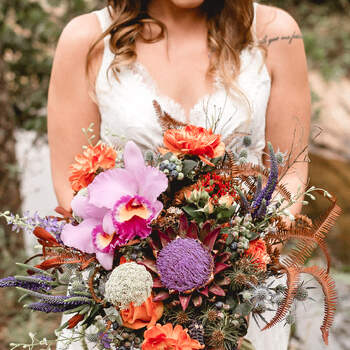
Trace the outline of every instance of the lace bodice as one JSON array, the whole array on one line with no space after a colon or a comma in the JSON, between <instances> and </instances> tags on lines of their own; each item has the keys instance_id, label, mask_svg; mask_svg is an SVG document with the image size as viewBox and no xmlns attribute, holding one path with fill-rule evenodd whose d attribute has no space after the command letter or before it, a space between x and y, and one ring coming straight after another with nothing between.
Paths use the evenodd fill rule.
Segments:
<instances>
[{"instance_id":1,"label":"lace bodice","mask_svg":"<svg viewBox=\"0 0 350 350\"><path fill-rule=\"evenodd\" d=\"M102 62L96 83L96 96L101 118L101 139L115 144L123 139L132 140L144 149L153 149L162 144L162 131L152 104L152 100L157 100L161 107L173 117L184 122L186 118L185 112L181 105L172 99L163 95L158 91L157 84L144 66L138 62L123 68L118 75L119 81L113 76L112 71L108 69L113 59L113 54L109 48L109 35L105 39L105 47ZM235 132L251 135L252 141L249 152L251 162L260 162L262 153L265 146L265 115L270 92L270 78L261 51L257 48L243 50L241 54L241 70L236 83L237 90L241 94L233 93L228 96L220 80L216 79L213 93L202 97L192 108L189 113L189 123L199 126L211 127L209 117L220 117L215 132L225 137ZM107 8L95 12L103 30L107 29L111 21ZM231 141L230 147L239 150L241 138L237 137ZM253 30L255 34L255 21L254 20Z\"/></svg>"}]
</instances>

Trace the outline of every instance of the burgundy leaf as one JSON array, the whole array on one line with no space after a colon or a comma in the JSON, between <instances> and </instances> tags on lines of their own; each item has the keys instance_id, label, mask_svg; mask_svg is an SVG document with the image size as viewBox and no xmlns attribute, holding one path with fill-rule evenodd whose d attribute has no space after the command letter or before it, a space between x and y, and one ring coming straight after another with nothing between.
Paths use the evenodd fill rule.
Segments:
<instances>
[{"instance_id":1,"label":"burgundy leaf","mask_svg":"<svg viewBox=\"0 0 350 350\"><path fill-rule=\"evenodd\" d=\"M152 260L148 259L145 259L143 260L137 263L139 263L139 264L144 266L149 270L157 274L158 274L157 265L156 267L156 262Z\"/></svg>"},{"instance_id":2,"label":"burgundy leaf","mask_svg":"<svg viewBox=\"0 0 350 350\"><path fill-rule=\"evenodd\" d=\"M203 242L204 245L208 247L209 250L212 250L216 241L217 237L220 232L221 228L219 227L217 228L208 234L205 238Z\"/></svg>"},{"instance_id":3,"label":"burgundy leaf","mask_svg":"<svg viewBox=\"0 0 350 350\"><path fill-rule=\"evenodd\" d=\"M214 275L215 275L221 272L230 267L231 266L223 263L217 263L215 266Z\"/></svg>"},{"instance_id":4,"label":"burgundy leaf","mask_svg":"<svg viewBox=\"0 0 350 350\"><path fill-rule=\"evenodd\" d=\"M203 288L205 289L199 290L199 291L201 294L207 297L209 297L209 292L208 287Z\"/></svg>"},{"instance_id":5,"label":"burgundy leaf","mask_svg":"<svg viewBox=\"0 0 350 350\"><path fill-rule=\"evenodd\" d=\"M165 291L161 291L161 292L155 295L152 299L154 302L163 301L169 298L169 293Z\"/></svg>"},{"instance_id":6,"label":"burgundy leaf","mask_svg":"<svg viewBox=\"0 0 350 350\"><path fill-rule=\"evenodd\" d=\"M198 239L198 230L197 225L191 222L188 229L186 236L189 238L196 239Z\"/></svg>"},{"instance_id":7,"label":"burgundy leaf","mask_svg":"<svg viewBox=\"0 0 350 350\"><path fill-rule=\"evenodd\" d=\"M153 281L153 288L160 288L164 287L159 278L155 278Z\"/></svg>"},{"instance_id":8,"label":"burgundy leaf","mask_svg":"<svg viewBox=\"0 0 350 350\"><path fill-rule=\"evenodd\" d=\"M179 219L179 229L180 233L185 234L187 233L188 229L188 221L186 215L184 214L185 215L181 215Z\"/></svg>"},{"instance_id":9,"label":"burgundy leaf","mask_svg":"<svg viewBox=\"0 0 350 350\"><path fill-rule=\"evenodd\" d=\"M187 295L179 295L179 299L183 310L184 311L186 310L189 304L191 298L191 294Z\"/></svg>"},{"instance_id":10,"label":"burgundy leaf","mask_svg":"<svg viewBox=\"0 0 350 350\"><path fill-rule=\"evenodd\" d=\"M202 300L203 302L202 296L198 295L197 296L193 298L193 303L195 307L198 307L202 305Z\"/></svg>"},{"instance_id":11,"label":"burgundy leaf","mask_svg":"<svg viewBox=\"0 0 350 350\"><path fill-rule=\"evenodd\" d=\"M226 294L224 290L220 287L217 285L213 284L209 289L209 291L213 294L214 294L218 296L225 296Z\"/></svg>"},{"instance_id":12,"label":"burgundy leaf","mask_svg":"<svg viewBox=\"0 0 350 350\"><path fill-rule=\"evenodd\" d=\"M221 279L216 281L217 285L222 286L226 286L230 284L231 282L230 278L228 278L227 276Z\"/></svg>"},{"instance_id":13,"label":"burgundy leaf","mask_svg":"<svg viewBox=\"0 0 350 350\"><path fill-rule=\"evenodd\" d=\"M157 233L160 239L162 247L165 247L169 242L170 244L171 240L169 236L164 233L160 231L157 231Z\"/></svg>"},{"instance_id":14,"label":"burgundy leaf","mask_svg":"<svg viewBox=\"0 0 350 350\"><path fill-rule=\"evenodd\" d=\"M172 227L168 227L166 230L166 233L170 239L170 240L175 238L177 234L176 233Z\"/></svg>"}]
</instances>

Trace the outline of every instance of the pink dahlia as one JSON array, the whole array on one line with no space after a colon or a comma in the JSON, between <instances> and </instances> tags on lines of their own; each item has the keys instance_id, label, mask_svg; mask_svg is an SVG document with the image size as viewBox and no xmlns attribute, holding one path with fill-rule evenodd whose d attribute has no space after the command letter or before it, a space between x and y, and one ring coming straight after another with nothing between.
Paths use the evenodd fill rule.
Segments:
<instances>
[{"instance_id":1,"label":"pink dahlia","mask_svg":"<svg viewBox=\"0 0 350 350\"><path fill-rule=\"evenodd\" d=\"M76 196L71 204L74 213L84 220L78 225L67 224L63 229L61 238L65 245L73 247L87 253L95 253L98 260L105 269L110 270L113 264L114 251L117 247L126 243L137 236L141 238L147 237L151 232L150 224L159 214L163 207L161 202L157 200L158 196L167 189L168 181L165 175L156 168L146 166L140 149L132 142L128 142L125 147L124 154L124 160L125 168L118 168L106 171L98 175L87 188L88 192L87 196Z\"/></svg>"}]
</instances>

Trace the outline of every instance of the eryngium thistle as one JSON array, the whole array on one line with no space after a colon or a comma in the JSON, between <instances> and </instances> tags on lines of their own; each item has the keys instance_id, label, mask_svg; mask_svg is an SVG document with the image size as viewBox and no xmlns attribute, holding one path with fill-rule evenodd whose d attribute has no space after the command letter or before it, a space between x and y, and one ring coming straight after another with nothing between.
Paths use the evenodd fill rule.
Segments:
<instances>
[{"instance_id":1,"label":"eryngium thistle","mask_svg":"<svg viewBox=\"0 0 350 350\"><path fill-rule=\"evenodd\" d=\"M114 269L105 285L105 299L122 310L129 307L130 303L134 303L135 306L139 306L145 302L151 294L153 284L153 280L151 275L144 266L143 266L133 262L120 265Z\"/></svg>"},{"instance_id":2,"label":"eryngium thistle","mask_svg":"<svg viewBox=\"0 0 350 350\"><path fill-rule=\"evenodd\" d=\"M199 242L194 239L186 238L179 238L166 245L160 252L157 259L157 266L160 276L161 281L166 288L180 292L184 292L196 288L203 286L208 282L212 273L213 263L213 259L209 251Z\"/></svg>"},{"instance_id":3,"label":"eryngium thistle","mask_svg":"<svg viewBox=\"0 0 350 350\"><path fill-rule=\"evenodd\" d=\"M304 301L308 299L309 294L307 288L306 288L301 285L299 285L296 293L295 298L299 301Z\"/></svg>"}]
</instances>

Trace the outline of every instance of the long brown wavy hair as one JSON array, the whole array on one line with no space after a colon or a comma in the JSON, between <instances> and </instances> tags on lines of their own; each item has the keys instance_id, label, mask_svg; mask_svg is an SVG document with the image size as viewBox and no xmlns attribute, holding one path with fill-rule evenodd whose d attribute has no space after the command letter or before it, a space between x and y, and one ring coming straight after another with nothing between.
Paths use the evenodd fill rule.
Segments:
<instances>
[{"instance_id":1,"label":"long brown wavy hair","mask_svg":"<svg viewBox=\"0 0 350 350\"><path fill-rule=\"evenodd\" d=\"M208 48L211 54L208 75L217 74L223 82L228 91L232 86L240 70L240 54L243 49L253 46L254 40L251 29L254 17L253 0L206 0L200 7L207 17L208 37ZM110 34L110 48L115 56L110 67L118 80L120 68L135 61L137 57L135 49L136 40L140 39L148 43L152 43L162 39L166 33L166 28L163 23L149 15L147 11L149 0L108 0L108 8L113 22L91 47L88 54L87 65L88 69L95 48L101 40ZM156 24L161 29L153 37L145 37L145 25Z\"/></svg>"}]
</instances>

